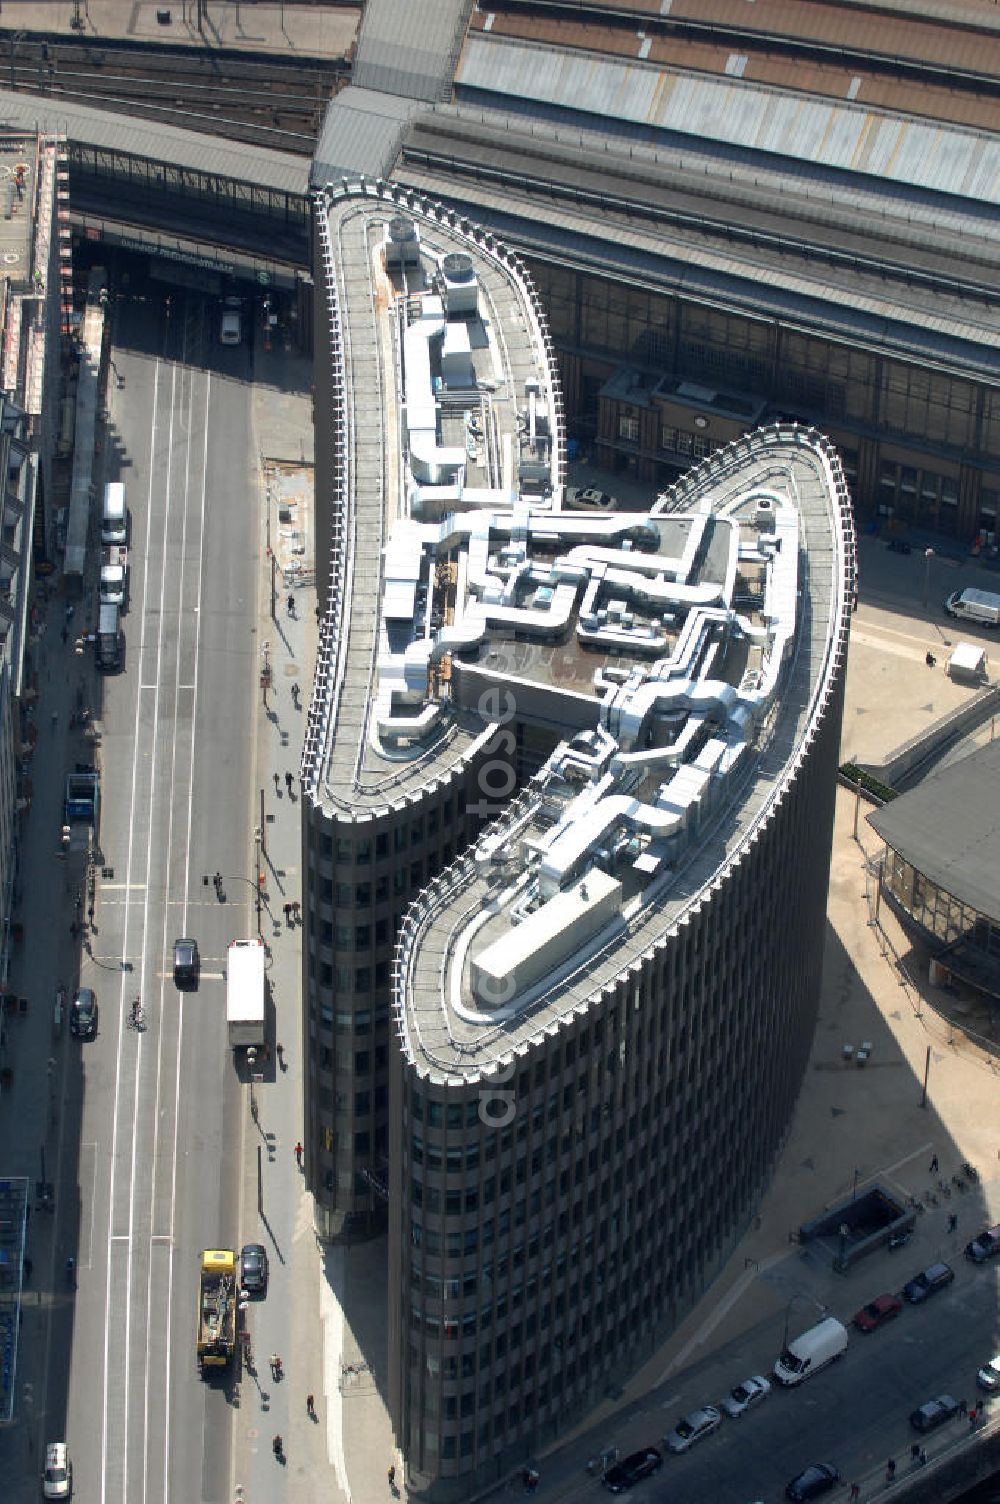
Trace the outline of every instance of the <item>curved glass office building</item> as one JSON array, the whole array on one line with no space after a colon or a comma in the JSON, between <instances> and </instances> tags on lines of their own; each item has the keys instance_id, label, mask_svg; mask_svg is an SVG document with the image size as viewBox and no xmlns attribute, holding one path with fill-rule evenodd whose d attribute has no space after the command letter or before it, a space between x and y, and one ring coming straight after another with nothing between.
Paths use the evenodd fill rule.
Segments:
<instances>
[{"instance_id":1,"label":"curved glass office building","mask_svg":"<svg viewBox=\"0 0 1000 1504\"><path fill-rule=\"evenodd\" d=\"M306 894L307 1173L324 1237L363 1235L389 1223L390 1407L413 1489L459 1498L540 1447L652 1353L704 1290L745 1228L767 1180L800 1087L818 1000L849 616L856 583L850 504L836 452L816 433L790 424L760 430L717 451L647 509L564 488L562 412L547 328L521 265L489 236L400 190L360 184L323 195L317 214L328 388L317 387L318 483L329 541L323 637L304 760Z\"/></svg>"}]
</instances>

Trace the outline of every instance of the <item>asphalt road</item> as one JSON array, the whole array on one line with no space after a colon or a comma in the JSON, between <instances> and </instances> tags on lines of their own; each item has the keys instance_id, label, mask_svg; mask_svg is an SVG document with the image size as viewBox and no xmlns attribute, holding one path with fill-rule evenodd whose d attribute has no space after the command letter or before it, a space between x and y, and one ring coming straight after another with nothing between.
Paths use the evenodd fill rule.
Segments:
<instances>
[{"instance_id":1,"label":"asphalt road","mask_svg":"<svg viewBox=\"0 0 1000 1504\"><path fill-rule=\"evenodd\" d=\"M69 1359L67 1433L71 1439L77 1497L98 1504L153 1504L229 1497L229 1395L198 1380L194 1346L199 1251L236 1242L239 1144L236 1082L225 1040L223 965L227 943L253 930L251 782L258 654L255 624L257 501L250 428L250 349L219 346L216 307L178 289L165 307L163 287L115 301L105 479L124 479L130 508L132 585L124 673L99 682L103 805L99 844L114 875L99 882L93 961L84 963L80 982L95 986L101 1007L97 1040L80 1045L79 1159L64 1145L64 1180L76 1179L79 1201L79 1286L71 1353L52 1352L54 1373ZM172 941L189 933L198 939L203 959L200 990L179 995L171 976ZM141 993L148 1026L140 1036L124 1026L130 1000ZM202 875L222 871L229 902L220 905Z\"/></svg>"},{"instance_id":2,"label":"asphalt road","mask_svg":"<svg viewBox=\"0 0 1000 1504\"><path fill-rule=\"evenodd\" d=\"M680 1456L665 1454L661 1471L628 1494L638 1504L747 1504L748 1500L780 1500L788 1480L813 1461L833 1462L844 1473L845 1488L830 1497L836 1501L846 1496L846 1482L880 1472L889 1456L895 1456L901 1477L909 1470L909 1446L916 1436L908 1424L909 1413L926 1400L946 1391L973 1404L983 1397L975 1386L975 1371L1000 1343L997 1334L997 1270L988 1266L974 1267L958 1257L955 1282L921 1307L908 1307L882 1330L864 1336L851 1329L847 1354L803 1384L787 1391L772 1382L772 1395L738 1421L724 1417L720 1428ZM753 1373L769 1376L784 1335L771 1319L704 1362L683 1371L649 1397L643 1414L608 1438L626 1451L648 1444L659 1447L680 1416L705 1404L716 1404L729 1389ZM918 1269L895 1255L873 1255L860 1304L885 1289L897 1289ZM969 1430L962 1418L923 1439L929 1451ZM599 1483L581 1476L575 1494L595 1501L609 1497ZM790 1332L794 1336L819 1316L800 1304L791 1315ZM847 1321L852 1313L845 1285L845 1301L830 1312Z\"/></svg>"}]
</instances>

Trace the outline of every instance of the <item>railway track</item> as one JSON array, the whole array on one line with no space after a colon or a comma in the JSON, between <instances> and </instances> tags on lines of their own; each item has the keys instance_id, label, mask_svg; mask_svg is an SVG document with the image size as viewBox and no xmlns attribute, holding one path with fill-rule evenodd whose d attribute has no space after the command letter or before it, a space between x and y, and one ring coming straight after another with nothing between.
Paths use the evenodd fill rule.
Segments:
<instances>
[{"instance_id":1,"label":"railway track","mask_svg":"<svg viewBox=\"0 0 1000 1504\"><path fill-rule=\"evenodd\" d=\"M106 109L304 155L312 154L328 100L350 80L347 62L305 61L293 64L265 58L184 49L151 52L137 47L48 40L0 30L0 84L15 91Z\"/></svg>"}]
</instances>

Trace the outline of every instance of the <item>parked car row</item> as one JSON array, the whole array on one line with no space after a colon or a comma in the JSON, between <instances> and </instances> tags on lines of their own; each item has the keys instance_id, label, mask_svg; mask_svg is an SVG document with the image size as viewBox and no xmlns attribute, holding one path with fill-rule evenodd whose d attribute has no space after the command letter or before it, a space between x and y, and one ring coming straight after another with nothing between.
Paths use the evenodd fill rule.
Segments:
<instances>
[{"instance_id":1,"label":"parked car row","mask_svg":"<svg viewBox=\"0 0 1000 1504\"><path fill-rule=\"evenodd\" d=\"M761 1375L753 1375L735 1386L717 1405L705 1405L680 1418L672 1432L663 1438L663 1447L672 1454L682 1453L719 1428L724 1414L736 1420L761 1403L771 1391L771 1381ZM847 1331L837 1319L828 1317L786 1346L775 1366L775 1374L787 1387L842 1355L847 1345ZM857 1311L851 1321L856 1330L867 1335L900 1315L905 1302L918 1305L949 1285L956 1275L949 1264L935 1261L907 1282L899 1295L884 1292ZM611 1493L621 1493L661 1468L664 1456L652 1445L628 1456L605 1471L603 1482ZM831 1463L816 1461L787 1483L785 1496L795 1504L820 1497L842 1482L840 1471ZM929 1400L909 1414L914 1429L926 1433L965 1411L962 1404L946 1393ZM976 1263L1000 1254L1000 1224L986 1230L966 1246L965 1255ZM988 1392L1000 1391L1000 1355L989 1360L977 1374L977 1384Z\"/></svg>"}]
</instances>

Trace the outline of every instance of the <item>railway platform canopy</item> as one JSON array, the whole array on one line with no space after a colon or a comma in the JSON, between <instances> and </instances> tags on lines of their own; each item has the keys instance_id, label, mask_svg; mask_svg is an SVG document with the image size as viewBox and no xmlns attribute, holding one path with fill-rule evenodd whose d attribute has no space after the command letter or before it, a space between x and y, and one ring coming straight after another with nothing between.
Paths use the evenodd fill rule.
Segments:
<instances>
[{"instance_id":1,"label":"railway platform canopy","mask_svg":"<svg viewBox=\"0 0 1000 1504\"><path fill-rule=\"evenodd\" d=\"M223 140L162 123L131 119L100 109L0 90L0 110L10 129L48 130L66 137L72 209L114 214L127 222L148 220L162 227L171 212L184 227L230 247L260 245L305 265L308 259L309 159L240 142Z\"/></svg>"}]
</instances>

